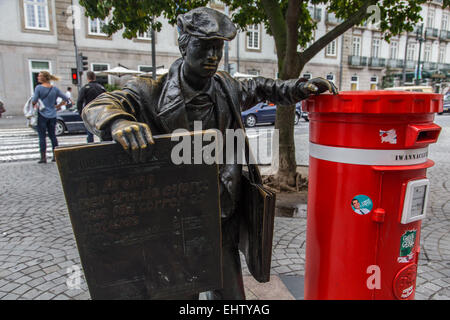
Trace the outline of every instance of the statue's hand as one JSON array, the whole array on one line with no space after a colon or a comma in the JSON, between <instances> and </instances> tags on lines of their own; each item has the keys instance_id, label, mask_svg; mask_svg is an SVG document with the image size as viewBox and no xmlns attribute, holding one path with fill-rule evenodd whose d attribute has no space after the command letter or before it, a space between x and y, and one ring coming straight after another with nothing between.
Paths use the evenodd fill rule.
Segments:
<instances>
[{"instance_id":1,"label":"statue's hand","mask_svg":"<svg viewBox=\"0 0 450 320\"><path fill-rule=\"evenodd\" d=\"M304 95L309 96L313 94L320 94L324 92L328 91L333 94L338 94L338 90L334 83L323 78L318 77L320 78L315 78L310 80L306 82L301 83L300 88L300 90Z\"/></svg>"},{"instance_id":2,"label":"statue's hand","mask_svg":"<svg viewBox=\"0 0 450 320\"><path fill-rule=\"evenodd\" d=\"M135 162L141 161L145 161L145 152L148 150L149 144L155 144L149 127L147 124L138 122L121 119L114 121L111 127L111 133L113 140L121 144L125 151L129 152Z\"/></svg>"}]
</instances>

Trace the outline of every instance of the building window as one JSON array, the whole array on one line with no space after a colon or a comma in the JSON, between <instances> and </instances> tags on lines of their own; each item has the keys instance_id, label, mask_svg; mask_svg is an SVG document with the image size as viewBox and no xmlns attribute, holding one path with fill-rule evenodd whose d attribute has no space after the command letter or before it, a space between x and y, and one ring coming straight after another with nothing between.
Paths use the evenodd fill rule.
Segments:
<instances>
[{"instance_id":1,"label":"building window","mask_svg":"<svg viewBox=\"0 0 450 320\"><path fill-rule=\"evenodd\" d=\"M247 49L260 49L259 40L260 42L260 26L258 25L249 25L247 31Z\"/></svg>"},{"instance_id":2,"label":"building window","mask_svg":"<svg viewBox=\"0 0 450 320\"><path fill-rule=\"evenodd\" d=\"M415 54L416 44L414 43L409 43L407 49L407 60L412 61L414 60Z\"/></svg>"},{"instance_id":3,"label":"building window","mask_svg":"<svg viewBox=\"0 0 450 320\"><path fill-rule=\"evenodd\" d=\"M107 70L109 69L109 64L106 64L94 63L92 64L91 65L91 71L95 72L95 73ZM107 84L109 84L109 77L106 75L98 75L97 73L96 77L96 81L104 86Z\"/></svg>"},{"instance_id":4,"label":"building window","mask_svg":"<svg viewBox=\"0 0 450 320\"><path fill-rule=\"evenodd\" d=\"M380 45L380 39L373 39L372 44L372 56L373 58L377 58L379 57Z\"/></svg>"},{"instance_id":5,"label":"building window","mask_svg":"<svg viewBox=\"0 0 450 320\"><path fill-rule=\"evenodd\" d=\"M47 71L51 73L51 68L50 61L34 60L30 60L29 66L30 70L31 90L32 94L34 91L35 87L39 84L37 79L38 77L39 72L43 71Z\"/></svg>"},{"instance_id":6,"label":"building window","mask_svg":"<svg viewBox=\"0 0 450 320\"><path fill-rule=\"evenodd\" d=\"M361 56L361 37L359 36L353 36L352 43L352 55L355 56Z\"/></svg>"},{"instance_id":7,"label":"building window","mask_svg":"<svg viewBox=\"0 0 450 320\"><path fill-rule=\"evenodd\" d=\"M353 76L351 76L351 82L350 80L351 90L354 91L358 90L359 86L359 77L355 75Z\"/></svg>"},{"instance_id":8,"label":"building window","mask_svg":"<svg viewBox=\"0 0 450 320\"><path fill-rule=\"evenodd\" d=\"M337 39L335 39L329 43L326 48L326 56L336 57L337 53Z\"/></svg>"},{"instance_id":9,"label":"building window","mask_svg":"<svg viewBox=\"0 0 450 320\"><path fill-rule=\"evenodd\" d=\"M30 29L45 30L49 30L48 7L47 0L24 0L25 22L25 28Z\"/></svg>"},{"instance_id":10,"label":"building window","mask_svg":"<svg viewBox=\"0 0 450 320\"><path fill-rule=\"evenodd\" d=\"M257 76L261 75L260 74L260 70L254 69L248 69L247 72L247 74Z\"/></svg>"},{"instance_id":11,"label":"building window","mask_svg":"<svg viewBox=\"0 0 450 320\"><path fill-rule=\"evenodd\" d=\"M447 31L448 27L448 15L443 13L441 23L441 29L445 31Z\"/></svg>"},{"instance_id":12,"label":"building window","mask_svg":"<svg viewBox=\"0 0 450 320\"><path fill-rule=\"evenodd\" d=\"M433 9L429 8L428 14L427 17L427 27L430 28L434 28L434 24L435 12Z\"/></svg>"},{"instance_id":13,"label":"building window","mask_svg":"<svg viewBox=\"0 0 450 320\"><path fill-rule=\"evenodd\" d=\"M398 41L392 41L390 45L390 59L397 59L398 55Z\"/></svg>"},{"instance_id":14,"label":"building window","mask_svg":"<svg viewBox=\"0 0 450 320\"><path fill-rule=\"evenodd\" d=\"M439 63L445 63L445 56L446 48L445 46L441 46L439 49L439 53L438 60Z\"/></svg>"},{"instance_id":15,"label":"building window","mask_svg":"<svg viewBox=\"0 0 450 320\"><path fill-rule=\"evenodd\" d=\"M141 32L139 32L137 36L137 39L142 40L146 40L151 41L151 29L147 30L149 31Z\"/></svg>"},{"instance_id":16,"label":"building window","mask_svg":"<svg viewBox=\"0 0 450 320\"><path fill-rule=\"evenodd\" d=\"M425 62L429 62L431 58L431 45L432 44L428 43L426 45L425 43L424 54L424 60Z\"/></svg>"},{"instance_id":17,"label":"building window","mask_svg":"<svg viewBox=\"0 0 450 320\"><path fill-rule=\"evenodd\" d=\"M378 77L376 76L374 76L370 78L370 90L377 90L378 86Z\"/></svg>"},{"instance_id":18,"label":"building window","mask_svg":"<svg viewBox=\"0 0 450 320\"><path fill-rule=\"evenodd\" d=\"M107 36L107 34L103 32L102 33L102 28L106 23L106 19L104 20L102 20L98 18L93 19L89 18L89 35Z\"/></svg>"},{"instance_id":19,"label":"building window","mask_svg":"<svg viewBox=\"0 0 450 320\"><path fill-rule=\"evenodd\" d=\"M319 22L321 21L322 9L315 6L308 6L308 10L311 18Z\"/></svg>"}]
</instances>

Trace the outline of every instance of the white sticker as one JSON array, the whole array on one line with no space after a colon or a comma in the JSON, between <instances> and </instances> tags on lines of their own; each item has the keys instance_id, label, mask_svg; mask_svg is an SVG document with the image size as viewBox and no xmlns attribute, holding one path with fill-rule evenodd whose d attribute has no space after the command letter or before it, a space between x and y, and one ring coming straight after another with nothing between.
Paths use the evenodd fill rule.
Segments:
<instances>
[{"instance_id":1,"label":"white sticker","mask_svg":"<svg viewBox=\"0 0 450 320\"><path fill-rule=\"evenodd\" d=\"M379 132L381 139L381 143L384 143L397 144L397 137L396 130L394 129L393 129L386 131L380 130Z\"/></svg>"},{"instance_id":2,"label":"white sticker","mask_svg":"<svg viewBox=\"0 0 450 320\"><path fill-rule=\"evenodd\" d=\"M411 286L403 290L401 296L402 299L406 299L407 298L413 293L414 289L414 285Z\"/></svg>"}]
</instances>

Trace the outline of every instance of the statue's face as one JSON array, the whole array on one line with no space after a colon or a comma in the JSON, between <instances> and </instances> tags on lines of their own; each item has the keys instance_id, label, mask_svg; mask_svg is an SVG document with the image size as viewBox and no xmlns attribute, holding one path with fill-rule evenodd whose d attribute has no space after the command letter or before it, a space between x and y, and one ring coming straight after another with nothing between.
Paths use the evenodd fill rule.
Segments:
<instances>
[{"instance_id":1,"label":"statue's face","mask_svg":"<svg viewBox=\"0 0 450 320\"><path fill-rule=\"evenodd\" d=\"M217 70L218 66L223 54L224 41L220 39L203 40L192 36L186 48L183 53L184 62L187 66L189 72L192 72L201 77L212 77ZM189 74L185 75L189 77Z\"/></svg>"}]
</instances>

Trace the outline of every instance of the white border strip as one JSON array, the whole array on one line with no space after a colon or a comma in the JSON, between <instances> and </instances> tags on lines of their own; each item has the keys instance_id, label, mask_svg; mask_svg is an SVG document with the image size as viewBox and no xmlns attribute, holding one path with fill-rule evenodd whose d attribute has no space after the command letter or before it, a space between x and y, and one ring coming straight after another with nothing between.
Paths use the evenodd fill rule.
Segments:
<instances>
[{"instance_id":1,"label":"white border strip","mask_svg":"<svg viewBox=\"0 0 450 320\"><path fill-rule=\"evenodd\" d=\"M329 161L349 164L368 165L413 165L425 163L428 159L428 147L417 149L391 150L360 149L352 148L333 147L316 144L310 142L309 147L309 152L310 156L319 159Z\"/></svg>"}]
</instances>

